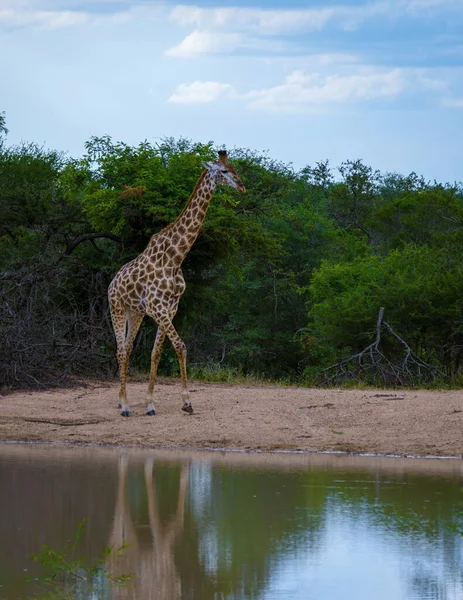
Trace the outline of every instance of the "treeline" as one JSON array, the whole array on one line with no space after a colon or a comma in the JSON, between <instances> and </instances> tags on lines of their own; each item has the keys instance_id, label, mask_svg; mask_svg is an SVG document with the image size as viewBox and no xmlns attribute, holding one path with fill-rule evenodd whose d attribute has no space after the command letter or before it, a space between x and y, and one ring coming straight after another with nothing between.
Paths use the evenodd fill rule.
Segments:
<instances>
[{"instance_id":1,"label":"treeline","mask_svg":"<svg viewBox=\"0 0 463 600\"><path fill-rule=\"evenodd\" d=\"M385 385L421 385L432 380L456 385L463 377L463 186L428 182L414 173L406 176L374 171L360 160L346 161L335 170L325 160L296 172L291 167L244 148L228 151L248 190L243 196L228 188L217 189L202 231L183 266L187 287L175 323L188 348L188 363L195 376L223 378L239 374L311 384L350 380ZM215 145L172 139L132 147L106 137L89 139L84 157L75 159L33 144L8 145L4 117L0 122L0 384L5 387L52 385L76 376L108 376L116 374L115 347L106 297L107 287L116 270L143 250L151 235L175 219L188 199L202 170L201 160L216 160ZM146 318L133 349L132 366L142 371L148 369L154 336L154 325ZM159 372L176 375L177 364L171 348L166 346ZM383 307L383 322L377 319Z\"/></svg>"}]
</instances>

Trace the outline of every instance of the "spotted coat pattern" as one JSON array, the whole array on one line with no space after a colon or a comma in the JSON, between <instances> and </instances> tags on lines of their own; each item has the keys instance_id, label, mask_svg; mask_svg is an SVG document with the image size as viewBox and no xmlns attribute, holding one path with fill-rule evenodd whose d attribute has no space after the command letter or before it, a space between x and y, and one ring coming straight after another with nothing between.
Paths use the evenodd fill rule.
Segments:
<instances>
[{"instance_id":1,"label":"spotted coat pattern","mask_svg":"<svg viewBox=\"0 0 463 600\"><path fill-rule=\"evenodd\" d=\"M151 367L148 388L148 401L147 414L155 415L153 396L158 366L164 341L167 336L175 348L180 367L182 387L183 410L188 413L192 412L186 377L186 347L176 330L172 322L177 310L179 301L186 287L181 268L182 262L197 238L206 215L216 185L220 183L234 188L241 192L245 191L244 185L229 160L225 151L220 151L218 161L211 163L203 163L206 168L201 175L187 204L175 221L153 236L143 252L120 269L109 286L108 293L112 322L117 344L117 356L120 372L120 382L119 403L123 416L130 416L127 400L126 385L129 361L134 341L144 316L148 315L157 323L158 329L151 357Z\"/></svg>"}]
</instances>

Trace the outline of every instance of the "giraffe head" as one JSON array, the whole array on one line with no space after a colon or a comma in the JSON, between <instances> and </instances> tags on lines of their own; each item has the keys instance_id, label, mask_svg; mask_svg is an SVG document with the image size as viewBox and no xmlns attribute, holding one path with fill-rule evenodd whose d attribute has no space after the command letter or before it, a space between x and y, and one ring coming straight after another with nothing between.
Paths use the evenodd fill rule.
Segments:
<instances>
[{"instance_id":1,"label":"giraffe head","mask_svg":"<svg viewBox=\"0 0 463 600\"><path fill-rule=\"evenodd\" d=\"M213 162L203 162L203 166L207 169L212 176L215 183L218 184L223 184L238 190L239 192L243 193L247 190L244 185L232 164L228 162L227 152L223 150L218 151L219 157L217 161Z\"/></svg>"}]
</instances>

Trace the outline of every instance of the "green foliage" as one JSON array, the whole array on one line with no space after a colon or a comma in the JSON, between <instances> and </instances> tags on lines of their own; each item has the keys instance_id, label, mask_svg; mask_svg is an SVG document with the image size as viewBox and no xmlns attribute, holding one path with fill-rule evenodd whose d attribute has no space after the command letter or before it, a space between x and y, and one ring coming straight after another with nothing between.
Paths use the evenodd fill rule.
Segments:
<instances>
[{"instance_id":1,"label":"green foliage","mask_svg":"<svg viewBox=\"0 0 463 600\"><path fill-rule=\"evenodd\" d=\"M236 148L229 154L248 191L243 196L227 187L217 188L199 237L182 265L187 286L175 323L187 346L191 371L220 379L218 368L229 381L231 374L295 382L310 379L338 358L369 344L380 305L385 307L385 318L419 356L444 369L454 383L463 375L463 281L461 272L463 240L463 191L461 185L432 184L415 175L381 174L358 160L342 162L336 173L325 160L296 172L291 167L246 149ZM216 159L214 143L199 144L183 138L130 146L105 136L88 140L84 156L74 159L30 143L9 147L0 140L0 339L3 355L0 361L0 382L5 386L48 385L91 373L102 376L115 375L114 341L107 308L107 287L115 272L144 249L151 236L176 218L190 197L205 161ZM148 370L156 326L145 319L136 342L132 364L139 370ZM175 352L168 345L161 360L160 373L177 375ZM7 133L3 113L0 120L0 135ZM399 350L391 341L388 350L393 354Z\"/></svg>"},{"instance_id":2,"label":"green foliage","mask_svg":"<svg viewBox=\"0 0 463 600\"><path fill-rule=\"evenodd\" d=\"M86 518L78 524L73 540L65 544L61 551L57 551L46 545L42 546L41 551L30 558L45 567L47 574L41 577L27 580L40 582L47 591L39 595L42 600L72 600L83 597L91 597L97 600L102 600L107 597L106 588L108 583L115 585L126 585L134 576L130 574L119 576L113 576L108 570L106 566L107 561L111 555L119 555L125 550L126 546L113 550L109 547L105 548L99 560L94 564L89 564L84 556L75 557L82 538L86 531Z\"/></svg>"},{"instance_id":3,"label":"green foliage","mask_svg":"<svg viewBox=\"0 0 463 600\"><path fill-rule=\"evenodd\" d=\"M13 148L0 147L0 236L9 235L14 241L25 228L47 233L47 229L44 225L51 227L56 224L57 212L56 205L57 201L55 188L58 175L64 161L60 154L53 151L47 151L34 144L24 144Z\"/></svg>"},{"instance_id":4,"label":"green foliage","mask_svg":"<svg viewBox=\"0 0 463 600\"><path fill-rule=\"evenodd\" d=\"M75 176L83 182L83 210L96 230L110 231L121 236L130 242L142 237L144 242L155 232L175 219L188 199L202 170L201 160L210 160L213 156L210 145L193 144L182 140L178 143L173 140L167 140L156 147L145 141L134 148L120 142L115 145L109 137L91 139L86 145L87 154L76 165Z\"/></svg>"},{"instance_id":5,"label":"green foliage","mask_svg":"<svg viewBox=\"0 0 463 600\"><path fill-rule=\"evenodd\" d=\"M310 288L313 305L310 312L311 324L311 335L315 345L331 348L338 353L343 350L358 351L368 345L374 332L379 308L384 307L388 322L400 333L422 358L436 360L451 373L455 371L461 360L460 346L463 339L461 330L463 275L461 247L452 253L446 248L437 249L426 246L407 245L400 250L395 250L382 259L374 254L352 263L335 264L325 263L314 274Z\"/></svg>"},{"instance_id":6,"label":"green foliage","mask_svg":"<svg viewBox=\"0 0 463 600\"><path fill-rule=\"evenodd\" d=\"M6 119L5 114L4 112L0 112L0 146L2 142L2 140L1 139L3 135L7 135L8 134L8 130L6 127Z\"/></svg>"},{"instance_id":7,"label":"green foliage","mask_svg":"<svg viewBox=\"0 0 463 600\"><path fill-rule=\"evenodd\" d=\"M441 185L428 185L421 180L391 176L385 182L384 197L374 214L372 220L380 245L381 251L385 253L409 243L441 247L445 246L451 249L462 242L463 230L463 211L462 190L453 186L445 187Z\"/></svg>"}]
</instances>

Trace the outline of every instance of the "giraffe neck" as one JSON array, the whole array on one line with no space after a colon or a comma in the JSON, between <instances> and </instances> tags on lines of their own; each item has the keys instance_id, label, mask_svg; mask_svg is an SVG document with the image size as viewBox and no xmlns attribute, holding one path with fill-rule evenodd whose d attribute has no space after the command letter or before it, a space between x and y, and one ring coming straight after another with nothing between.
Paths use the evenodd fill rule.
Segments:
<instances>
[{"instance_id":1,"label":"giraffe neck","mask_svg":"<svg viewBox=\"0 0 463 600\"><path fill-rule=\"evenodd\" d=\"M199 233L207 213L214 189L216 185L213 177L208 171L204 171L199 180L187 204L176 220L164 230L164 235L171 243L176 250L176 263L180 264L194 243Z\"/></svg>"}]
</instances>

